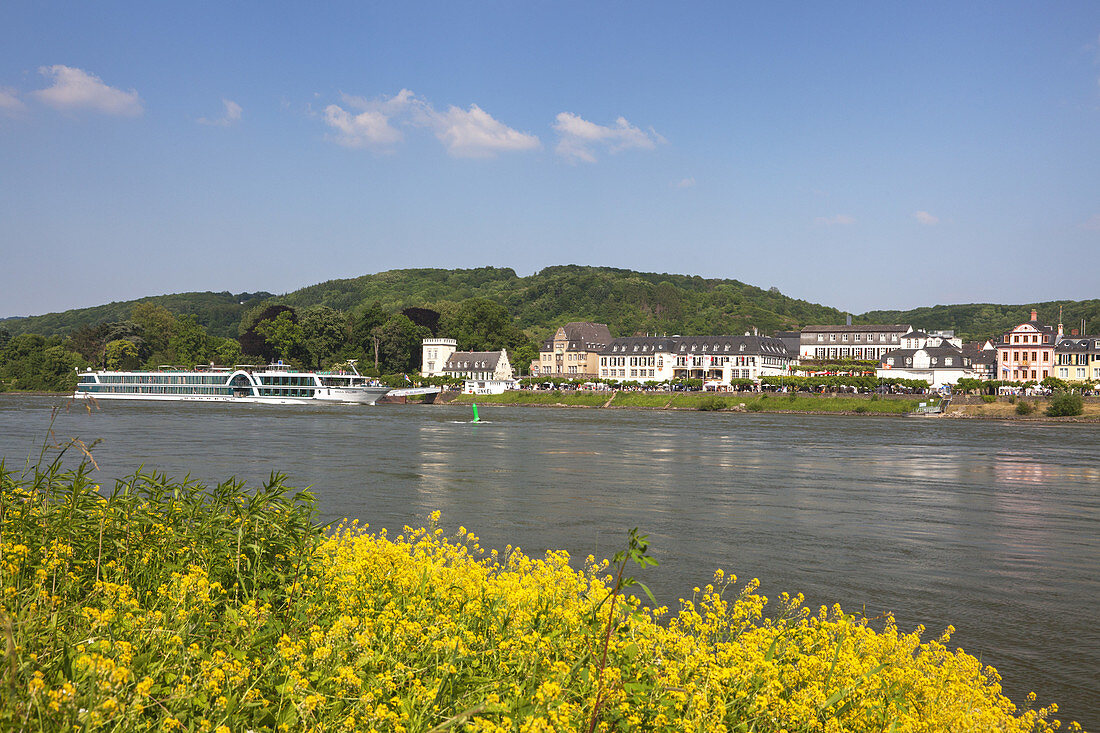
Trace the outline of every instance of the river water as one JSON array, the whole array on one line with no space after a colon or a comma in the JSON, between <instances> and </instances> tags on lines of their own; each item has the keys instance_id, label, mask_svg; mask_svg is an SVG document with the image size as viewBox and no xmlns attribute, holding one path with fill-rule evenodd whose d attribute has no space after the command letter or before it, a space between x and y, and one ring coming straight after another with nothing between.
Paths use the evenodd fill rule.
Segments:
<instances>
[{"instance_id":1,"label":"river water","mask_svg":"<svg viewBox=\"0 0 1100 733\"><path fill-rule=\"evenodd\" d=\"M234 476L256 483L281 470L295 486L312 485L325 520L356 517L376 528L423 524L436 508L449 532L464 524L488 547L520 546L530 554L553 548L566 548L578 562L590 553L607 558L620 548L631 526L648 533L660 566L641 574L661 603L673 607L719 568L745 579L760 577L764 594L803 592L811 608L832 603L873 616L893 611L902 631L924 624L927 638L954 624L953 643L999 669L1008 695L1019 704L1034 689L1040 703L1059 702L1061 716L1100 731L1100 426L937 419L537 408L483 406L481 424L471 424L469 407L404 405L335 407L102 402L94 412L77 405L57 413L55 437L102 441L94 448L102 482L145 467L214 482ZM58 397L0 396L0 453L12 467L39 453Z\"/></svg>"}]
</instances>

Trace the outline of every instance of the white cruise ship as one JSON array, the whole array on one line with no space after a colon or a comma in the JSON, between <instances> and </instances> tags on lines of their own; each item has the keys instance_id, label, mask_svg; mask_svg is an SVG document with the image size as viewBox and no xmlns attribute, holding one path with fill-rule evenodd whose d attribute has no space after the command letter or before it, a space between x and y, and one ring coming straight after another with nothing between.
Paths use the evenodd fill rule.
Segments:
<instances>
[{"instance_id":1,"label":"white cruise ship","mask_svg":"<svg viewBox=\"0 0 1100 733\"><path fill-rule=\"evenodd\" d=\"M86 371L79 375L75 398L109 399L244 402L273 404L348 403L371 405L390 391L389 387L371 381L357 372L352 364L350 371L312 372L298 371L280 362L263 367L240 365L233 368L210 366L187 370L181 367L162 367L155 371Z\"/></svg>"}]
</instances>

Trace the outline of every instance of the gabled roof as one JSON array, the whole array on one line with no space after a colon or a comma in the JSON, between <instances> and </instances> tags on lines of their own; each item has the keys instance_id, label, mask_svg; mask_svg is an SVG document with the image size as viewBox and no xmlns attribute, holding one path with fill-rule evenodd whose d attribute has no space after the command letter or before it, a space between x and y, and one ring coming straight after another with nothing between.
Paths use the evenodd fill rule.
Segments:
<instances>
[{"instance_id":1,"label":"gabled roof","mask_svg":"<svg viewBox=\"0 0 1100 733\"><path fill-rule=\"evenodd\" d=\"M896 324L871 324L867 325L813 325L804 327L800 333L832 332L841 333L847 332L851 333L860 332L886 332L884 333L897 332L900 334L905 334L912 331L912 327L908 325Z\"/></svg>"},{"instance_id":2,"label":"gabled roof","mask_svg":"<svg viewBox=\"0 0 1100 733\"><path fill-rule=\"evenodd\" d=\"M917 352L923 351L937 361L928 368L934 369L945 368L956 369L962 366L966 366L968 361L972 362L971 358L966 356L961 349L949 345L943 346L927 347L923 349L899 349L888 352L882 356L879 362L881 366L886 366L888 358L894 360L894 367L904 363L906 358L912 359ZM953 362L950 366L945 365L945 358L958 359L957 363Z\"/></svg>"},{"instance_id":3,"label":"gabled roof","mask_svg":"<svg viewBox=\"0 0 1100 733\"><path fill-rule=\"evenodd\" d=\"M611 342L612 338L607 324L588 322L570 322L561 327L564 330L569 350L580 349L592 350L601 348ZM549 351L553 349L553 345L556 335L552 336L543 342L543 351Z\"/></svg>"},{"instance_id":4,"label":"gabled roof","mask_svg":"<svg viewBox=\"0 0 1100 733\"><path fill-rule=\"evenodd\" d=\"M492 352L454 352L445 363L442 371L495 371L504 351L494 351Z\"/></svg>"},{"instance_id":5,"label":"gabled roof","mask_svg":"<svg viewBox=\"0 0 1100 733\"><path fill-rule=\"evenodd\" d=\"M680 355L721 355L744 354L784 356L789 357L793 355L781 339L757 335L735 336L726 335L716 336L695 336L649 337L630 337L614 339L600 351L600 355L610 355L668 353Z\"/></svg>"},{"instance_id":6,"label":"gabled roof","mask_svg":"<svg viewBox=\"0 0 1100 733\"><path fill-rule=\"evenodd\" d=\"M1068 353L1098 352L1100 350L1097 346L1100 342L1100 336L1087 336L1083 337L1074 337L1064 338L1056 344L1055 351L1059 352Z\"/></svg>"}]
</instances>

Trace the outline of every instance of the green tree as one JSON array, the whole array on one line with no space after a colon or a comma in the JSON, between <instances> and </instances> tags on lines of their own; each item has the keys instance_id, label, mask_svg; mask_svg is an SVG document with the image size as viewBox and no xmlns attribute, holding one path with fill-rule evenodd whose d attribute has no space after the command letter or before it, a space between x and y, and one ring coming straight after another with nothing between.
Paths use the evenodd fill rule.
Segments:
<instances>
[{"instance_id":1,"label":"green tree","mask_svg":"<svg viewBox=\"0 0 1100 733\"><path fill-rule=\"evenodd\" d=\"M168 350L169 342L177 326L177 317L167 308L149 301L144 301L134 305L131 311L131 321L139 326L147 346L148 353Z\"/></svg>"},{"instance_id":2,"label":"green tree","mask_svg":"<svg viewBox=\"0 0 1100 733\"><path fill-rule=\"evenodd\" d=\"M383 373L404 373L418 370L420 365L421 341L431 335L427 328L417 326L405 315L395 315L378 328L380 366Z\"/></svg>"},{"instance_id":3,"label":"green tree","mask_svg":"<svg viewBox=\"0 0 1100 733\"><path fill-rule=\"evenodd\" d=\"M1053 396L1048 405L1046 412L1048 416L1058 417L1065 416L1080 416L1083 412L1083 399L1080 394L1072 392L1063 391L1058 393Z\"/></svg>"},{"instance_id":4,"label":"green tree","mask_svg":"<svg viewBox=\"0 0 1100 733\"><path fill-rule=\"evenodd\" d=\"M519 342L517 335L518 329L504 306L486 299L474 298L463 301L457 308L451 309L441 315L439 329L444 336L455 339L458 343L458 349L466 351L483 351L498 350Z\"/></svg>"},{"instance_id":5,"label":"green tree","mask_svg":"<svg viewBox=\"0 0 1100 733\"><path fill-rule=\"evenodd\" d=\"M178 318L168 342L168 351L174 356L174 360L177 364L190 366L206 362L209 358L206 329L197 322L194 316L185 315Z\"/></svg>"},{"instance_id":6,"label":"green tree","mask_svg":"<svg viewBox=\"0 0 1100 733\"><path fill-rule=\"evenodd\" d=\"M320 370L323 360L332 360L348 342L347 320L338 310L325 306L314 306L300 311L299 323L302 331L302 348L311 365Z\"/></svg>"},{"instance_id":7,"label":"green tree","mask_svg":"<svg viewBox=\"0 0 1100 733\"><path fill-rule=\"evenodd\" d=\"M230 338L208 337L208 345L212 358L218 365L231 366L242 363L243 358L240 344L236 339Z\"/></svg>"},{"instance_id":8,"label":"green tree","mask_svg":"<svg viewBox=\"0 0 1100 733\"><path fill-rule=\"evenodd\" d=\"M349 317L349 338L352 346L365 354L373 352L373 345L377 330L391 317L383 308L378 301L374 302L355 311Z\"/></svg>"},{"instance_id":9,"label":"green tree","mask_svg":"<svg viewBox=\"0 0 1100 733\"><path fill-rule=\"evenodd\" d=\"M0 378L12 388L21 390L70 391L76 387L76 370L83 367L86 363L81 355L66 349L61 345L62 339L58 336L47 338L34 334L22 334L13 338L0 353Z\"/></svg>"},{"instance_id":10,"label":"green tree","mask_svg":"<svg viewBox=\"0 0 1100 733\"><path fill-rule=\"evenodd\" d=\"M271 346L277 357L288 361L296 357L301 352L304 334L293 311L288 310L279 313L275 319L260 321L255 327L255 331L264 338L267 344Z\"/></svg>"},{"instance_id":11,"label":"green tree","mask_svg":"<svg viewBox=\"0 0 1100 733\"><path fill-rule=\"evenodd\" d=\"M104 360L107 369L126 371L136 369L139 364L138 348L130 341L122 339L117 339L106 344L104 350Z\"/></svg>"},{"instance_id":12,"label":"green tree","mask_svg":"<svg viewBox=\"0 0 1100 733\"><path fill-rule=\"evenodd\" d=\"M1069 386L1066 381L1056 377L1048 376L1041 380L1040 386L1053 391L1065 391L1069 390Z\"/></svg>"}]
</instances>

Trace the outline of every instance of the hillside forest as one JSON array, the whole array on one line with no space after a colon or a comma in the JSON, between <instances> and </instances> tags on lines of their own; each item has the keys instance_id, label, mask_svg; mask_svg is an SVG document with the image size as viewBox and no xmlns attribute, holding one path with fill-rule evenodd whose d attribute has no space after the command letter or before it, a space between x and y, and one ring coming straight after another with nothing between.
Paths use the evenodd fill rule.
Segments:
<instances>
[{"instance_id":1,"label":"hillside forest","mask_svg":"<svg viewBox=\"0 0 1100 733\"><path fill-rule=\"evenodd\" d=\"M511 363L522 370L537 356L538 344L566 321L606 322L616 337L647 333L734 334L756 328L763 333L798 329L811 324L844 323L844 312L732 280L640 272L603 267L555 266L523 278L508 268L398 270L322 283L276 297L269 293L189 293L160 296L38 316L0 320L0 390L67 391L75 382L75 370L89 366L111 369L155 368L164 365L266 363L279 360L306 368L322 368L356 359L362 372L373 375L412 373L419 369L420 341L427 337L455 338L461 351L508 349ZM1044 321L1055 322L1061 306L1067 329L1100 318L1100 300L1014 305L984 304L937 306L909 311L874 311L852 317L854 323L906 323L922 329L953 329L966 340L994 338L1026 319L1034 306Z\"/></svg>"}]
</instances>

